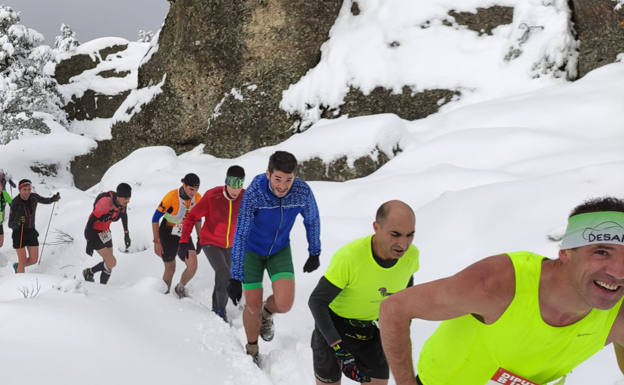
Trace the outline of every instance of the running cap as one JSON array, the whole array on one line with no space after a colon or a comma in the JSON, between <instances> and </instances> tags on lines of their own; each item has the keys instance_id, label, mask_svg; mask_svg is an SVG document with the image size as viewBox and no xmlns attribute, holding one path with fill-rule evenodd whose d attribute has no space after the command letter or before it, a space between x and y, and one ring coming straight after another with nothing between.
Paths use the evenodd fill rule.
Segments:
<instances>
[{"instance_id":1,"label":"running cap","mask_svg":"<svg viewBox=\"0 0 624 385\"><path fill-rule=\"evenodd\" d=\"M192 173L187 173L181 181L183 183L191 187L199 187L200 185L200 180L199 178L196 174Z\"/></svg>"},{"instance_id":2,"label":"running cap","mask_svg":"<svg viewBox=\"0 0 624 385\"><path fill-rule=\"evenodd\" d=\"M560 249L564 250L589 245L602 243L624 245L624 212L612 211L595 212L578 214L569 218L567 227L561 243Z\"/></svg>"},{"instance_id":3,"label":"running cap","mask_svg":"<svg viewBox=\"0 0 624 385\"><path fill-rule=\"evenodd\" d=\"M32 185L32 182L28 179L22 179L23 180L20 180L18 185L20 190L23 186L24 187Z\"/></svg>"},{"instance_id":4,"label":"running cap","mask_svg":"<svg viewBox=\"0 0 624 385\"><path fill-rule=\"evenodd\" d=\"M116 189L117 197L126 198L130 198L132 189L130 185L126 183L120 183L117 187Z\"/></svg>"}]
</instances>

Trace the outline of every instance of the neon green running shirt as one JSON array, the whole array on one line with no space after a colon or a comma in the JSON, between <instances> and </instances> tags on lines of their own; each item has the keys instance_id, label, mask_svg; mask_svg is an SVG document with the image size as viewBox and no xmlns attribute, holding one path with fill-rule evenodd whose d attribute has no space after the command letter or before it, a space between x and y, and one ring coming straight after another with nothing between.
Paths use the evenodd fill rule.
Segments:
<instances>
[{"instance_id":1,"label":"neon green running shirt","mask_svg":"<svg viewBox=\"0 0 624 385\"><path fill-rule=\"evenodd\" d=\"M341 317L366 321L370 321L378 319L381 301L391 294L406 288L410 278L419 268L419 251L414 245L410 245L407 251L392 267L386 268L379 265L374 259L371 248L372 234L346 244L333 255L328 268L324 275L326 279L342 290L329 306L332 311Z\"/></svg>"},{"instance_id":2,"label":"neon green running shirt","mask_svg":"<svg viewBox=\"0 0 624 385\"><path fill-rule=\"evenodd\" d=\"M529 252L508 253L514 266L516 283L515 296L501 317L494 324L487 325L479 321L471 314L442 322L436 331L425 343L421 351L418 366L419 376L424 385L449 385L454 384L485 385L500 367L538 384L545 384L568 374L572 369L604 347L608 334L622 304L622 300L610 310L593 309L582 319L568 326L554 327L544 322L540 315L538 292L543 257Z\"/></svg>"}]
</instances>

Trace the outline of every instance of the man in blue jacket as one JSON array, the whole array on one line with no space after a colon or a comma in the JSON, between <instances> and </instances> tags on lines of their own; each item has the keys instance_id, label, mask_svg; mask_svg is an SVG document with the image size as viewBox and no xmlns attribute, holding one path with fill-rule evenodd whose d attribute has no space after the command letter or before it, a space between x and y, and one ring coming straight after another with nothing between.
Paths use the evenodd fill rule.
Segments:
<instances>
[{"instance_id":1,"label":"man in blue jacket","mask_svg":"<svg viewBox=\"0 0 624 385\"><path fill-rule=\"evenodd\" d=\"M297 161L293 154L283 151L277 151L270 156L268 168L265 174L256 175L243 196L238 217L232 252L231 278L227 291L234 304L240 300L244 288L246 304L243 314L243 322L248 341L246 351L258 365L258 336L267 341L272 340L274 333L272 315L276 313L285 313L290 310L294 299L294 273L289 235L297 215L302 214L307 237L309 256L303 268L303 272L311 272L319 267L320 243L320 219L314 196L309 186L303 181L295 176ZM263 295L262 282L265 269L271 279L273 292L263 304Z\"/></svg>"}]
</instances>

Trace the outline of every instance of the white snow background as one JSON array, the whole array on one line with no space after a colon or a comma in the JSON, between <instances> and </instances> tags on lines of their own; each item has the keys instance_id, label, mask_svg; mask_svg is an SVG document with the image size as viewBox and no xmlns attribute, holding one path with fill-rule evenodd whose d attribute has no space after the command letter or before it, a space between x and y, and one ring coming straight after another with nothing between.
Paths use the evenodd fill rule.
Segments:
<instances>
[{"instance_id":1,"label":"white snow background","mask_svg":"<svg viewBox=\"0 0 624 385\"><path fill-rule=\"evenodd\" d=\"M545 2L550 6L521 7L519 1L507 1L522 17L539 16L547 39L530 41L536 53L515 63L502 61L515 28L507 25L490 37L459 29L462 41L453 41L441 24L424 30L415 37L401 26L412 25L414 15L423 20L444 13L445 2L394 2L395 10L376 1L361 1L363 15L373 8L383 23L358 23L359 37L349 37L348 14L342 11L323 50L322 62L284 94L283 105L298 109L298 101L316 99L331 105L343 97L344 83L363 87L424 82L426 89L456 84L471 89L471 97L454 102L428 118L410 122L389 114L349 119L322 120L279 145L260 149L235 159L221 159L202 153L202 147L178 156L168 147L141 148L110 168L99 183L85 192L75 189L67 164L74 155L85 153L95 144L92 138L107 138L112 121L67 129L57 125L49 135L24 137L0 147L0 167L7 169L14 179L31 178L38 192L46 197L59 190L63 198L53 207L40 204L36 221L42 243L51 217L51 222L41 264L27 268L27 274L15 275L10 265L17 259L11 244L11 230L5 225L5 242L0 254L0 385L134 384L314 384L309 342L314 322L307 307L307 298L326 268L333 252L345 243L372 232L372 221L378 205L390 199L403 199L415 209L417 218L415 243L421 252L421 269L415 276L416 283L446 276L483 257L505 251L528 250L555 258L558 246L546 238L563 232L569 210L587 198L609 195L624 196L624 63L609 64L572 83L548 74L536 78L531 66L543 54L555 55L565 51L565 27L548 33L568 16L562 1ZM200 255L198 273L189 284L190 300L162 294L162 262L152 252L151 217L161 198L188 172L196 172L202 180L201 192L223 183L225 171L232 163L244 166L249 180L266 169L267 157L277 149L291 151L301 160L317 156L328 162L346 154L350 163L363 154L400 150L392 160L369 177L343 182L310 182L321 213L322 267L310 274L301 273L308 251L301 219L296 223L291 236L297 280L295 304L289 313L275 316L276 336L272 342L259 342L263 366L258 369L243 352L245 340L240 309L228 304L231 327L210 312L213 272L204 255ZM117 263L108 286L83 282L79 271L100 261L85 254L83 230L97 192L113 189L120 181L131 183L134 192L128 209L132 246L127 254L117 250L124 240L119 222L112 225ZM346 49L380 34L403 39L403 47L419 43L431 48L426 54L466 70L412 65L417 48L395 52L391 62L386 55L371 53L362 58ZM623 382L610 346L570 373L567 385L609 385ZM411 328L415 360L424 341L436 327L436 322L414 321ZM57 177L42 177L28 168L33 162L60 164ZM78 93L84 81L99 81L94 74L76 80L66 94ZM59 243L61 231L73 237L73 243ZM136 81L136 70L124 80L128 89ZM134 49L137 66L147 47ZM99 89L123 89L123 85L98 84ZM465 7L487 6L487 1L469 1ZM137 104L145 103L151 95L136 96ZM174 282L178 281L183 266L179 263ZM128 58L120 56L124 68L128 69ZM379 76L394 75L392 82Z\"/></svg>"}]
</instances>

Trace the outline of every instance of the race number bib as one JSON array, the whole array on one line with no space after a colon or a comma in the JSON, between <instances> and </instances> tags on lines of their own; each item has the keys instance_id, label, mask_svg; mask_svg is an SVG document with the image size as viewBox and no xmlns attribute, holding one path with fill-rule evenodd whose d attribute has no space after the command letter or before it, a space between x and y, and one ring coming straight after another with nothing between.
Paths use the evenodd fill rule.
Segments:
<instances>
[{"instance_id":1,"label":"race number bib","mask_svg":"<svg viewBox=\"0 0 624 385\"><path fill-rule=\"evenodd\" d=\"M499 368L494 375L485 385L538 385L538 384L517 375L505 369Z\"/></svg>"},{"instance_id":2,"label":"race number bib","mask_svg":"<svg viewBox=\"0 0 624 385\"><path fill-rule=\"evenodd\" d=\"M182 224L177 224L173 226L171 234L175 236L176 236L180 237L182 234Z\"/></svg>"},{"instance_id":3,"label":"race number bib","mask_svg":"<svg viewBox=\"0 0 624 385\"><path fill-rule=\"evenodd\" d=\"M112 237L111 231L110 230L106 230L106 231L99 232L98 235L102 243L106 243L110 241L111 241Z\"/></svg>"}]
</instances>

